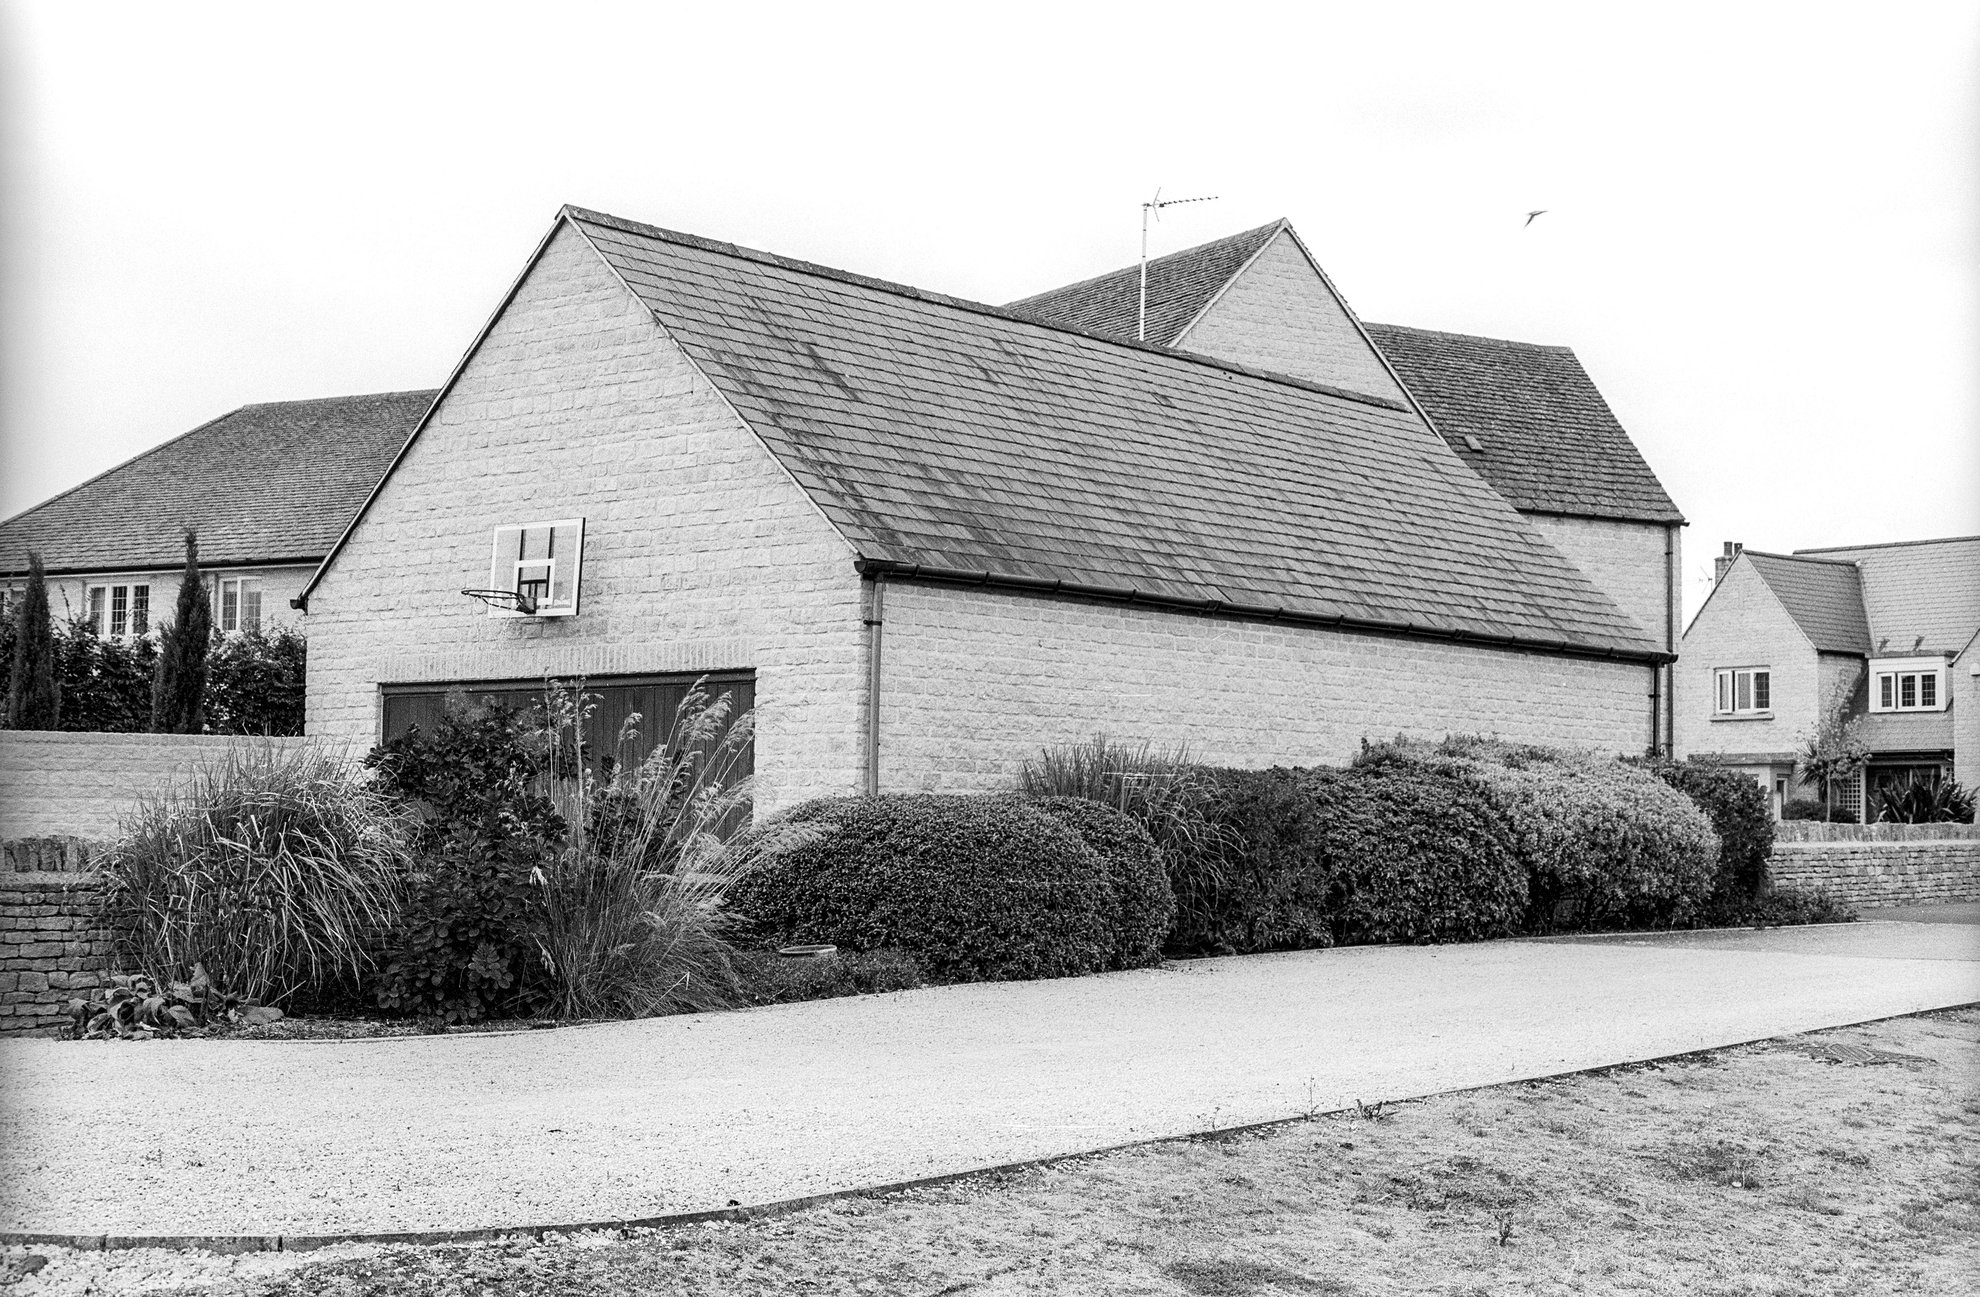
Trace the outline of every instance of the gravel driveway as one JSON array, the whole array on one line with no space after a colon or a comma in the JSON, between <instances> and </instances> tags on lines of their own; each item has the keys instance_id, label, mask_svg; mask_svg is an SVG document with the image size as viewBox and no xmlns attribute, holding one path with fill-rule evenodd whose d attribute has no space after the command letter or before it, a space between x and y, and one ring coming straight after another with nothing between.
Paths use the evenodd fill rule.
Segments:
<instances>
[{"instance_id":1,"label":"gravel driveway","mask_svg":"<svg viewBox=\"0 0 1980 1297\"><path fill-rule=\"evenodd\" d=\"M1186 962L1155 970L1049 982L965 986L546 1032L325 1042L166 1041L141 1044L17 1040L1 1043L0 1230L107 1235L316 1235L603 1221L788 1199L1440 1091L1629 1061L1980 1000L1980 926L1880 921L1797 931L1352 949Z\"/></svg>"}]
</instances>

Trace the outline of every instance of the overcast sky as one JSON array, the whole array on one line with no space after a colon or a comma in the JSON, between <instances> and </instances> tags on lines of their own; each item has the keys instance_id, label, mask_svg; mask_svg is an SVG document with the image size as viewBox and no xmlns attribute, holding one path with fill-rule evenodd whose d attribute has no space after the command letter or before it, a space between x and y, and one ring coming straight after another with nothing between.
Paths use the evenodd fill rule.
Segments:
<instances>
[{"instance_id":1,"label":"overcast sky","mask_svg":"<svg viewBox=\"0 0 1980 1297\"><path fill-rule=\"evenodd\" d=\"M1454 4L832 6L609 4L3 4L4 166L0 515L13 513L244 402L433 386L443 380L564 201L985 301L1000 302L1134 260L1140 203L1154 191L1219 199L1173 212L1154 235L1160 253L1287 215L1363 319L1573 345L1686 515L1687 608L1701 600L1721 540L1774 550L1980 532L1980 5Z\"/></svg>"}]
</instances>

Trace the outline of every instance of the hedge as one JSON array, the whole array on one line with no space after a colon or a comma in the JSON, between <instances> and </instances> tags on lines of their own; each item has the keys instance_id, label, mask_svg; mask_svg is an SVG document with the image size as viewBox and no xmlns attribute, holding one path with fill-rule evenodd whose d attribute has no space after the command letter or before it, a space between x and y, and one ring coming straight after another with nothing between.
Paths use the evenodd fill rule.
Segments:
<instances>
[{"instance_id":1,"label":"hedge","mask_svg":"<svg viewBox=\"0 0 1980 1297\"><path fill-rule=\"evenodd\" d=\"M1646 767L1657 777L1684 794L1707 815L1720 841L1720 853L1709 899L1715 908L1738 908L1757 899L1769 888L1769 864L1776 836L1766 790L1748 774L1708 762L1688 760L1680 763L1659 761Z\"/></svg>"},{"instance_id":2,"label":"hedge","mask_svg":"<svg viewBox=\"0 0 1980 1297\"><path fill-rule=\"evenodd\" d=\"M1072 831L1107 864L1117 904L1109 920L1115 939L1107 965L1118 970L1159 964L1163 945L1176 916L1176 902L1168 875L1152 837L1140 824L1110 807L1082 797L1049 797L1032 800L1030 804Z\"/></svg>"},{"instance_id":3,"label":"hedge","mask_svg":"<svg viewBox=\"0 0 1980 1297\"><path fill-rule=\"evenodd\" d=\"M1113 919L1120 906L1107 862L1059 820L1021 799L1008 796L887 795L813 800L794 809L782 821L817 825L827 831L769 857L746 872L729 891L726 904L763 938L780 943L830 943L861 952L890 947L908 952L932 982L1011 980L1077 975L1106 969L1118 945Z\"/></svg>"}]
</instances>

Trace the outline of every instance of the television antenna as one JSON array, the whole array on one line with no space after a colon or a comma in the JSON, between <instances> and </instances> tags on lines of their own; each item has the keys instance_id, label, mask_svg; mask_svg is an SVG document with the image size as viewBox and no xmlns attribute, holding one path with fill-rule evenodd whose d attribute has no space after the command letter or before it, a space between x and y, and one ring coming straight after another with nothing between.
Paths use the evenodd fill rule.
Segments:
<instances>
[{"instance_id":1,"label":"television antenna","mask_svg":"<svg viewBox=\"0 0 1980 1297\"><path fill-rule=\"evenodd\" d=\"M1153 198L1142 204L1141 251L1139 270L1139 301L1137 321L1137 341L1145 341L1146 331L1148 236L1151 215L1159 221L1162 209L1171 206L1216 201L1216 196L1209 196L1180 199L1162 199L1159 186Z\"/></svg>"}]
</instances>

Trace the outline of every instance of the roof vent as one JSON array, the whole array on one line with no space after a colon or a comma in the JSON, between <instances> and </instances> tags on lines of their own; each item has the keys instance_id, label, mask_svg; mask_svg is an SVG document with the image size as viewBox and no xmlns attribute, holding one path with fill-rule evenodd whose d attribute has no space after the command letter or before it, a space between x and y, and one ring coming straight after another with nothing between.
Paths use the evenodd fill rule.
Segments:
<instances>
[{"instance_id":1,"label":"roof vent","mask_svg":"<svg viewBox=\"0 0 1980 1297\"><path fill-rule=\"evenodd\" d=\"M1486 449L1481 441L1476 435L1464 434L1463 439L1466 448L1472 451L1481 453Z\"/></svg>"}]
</instances>

